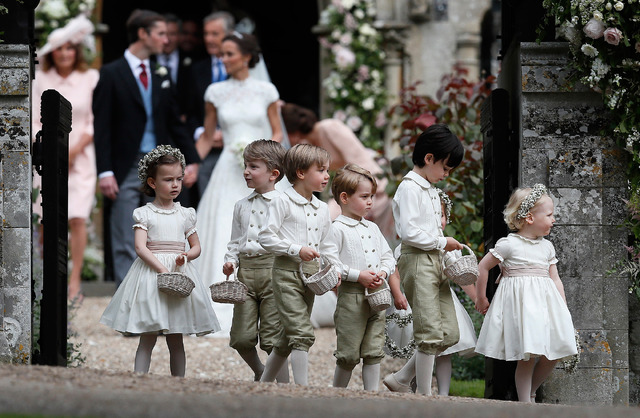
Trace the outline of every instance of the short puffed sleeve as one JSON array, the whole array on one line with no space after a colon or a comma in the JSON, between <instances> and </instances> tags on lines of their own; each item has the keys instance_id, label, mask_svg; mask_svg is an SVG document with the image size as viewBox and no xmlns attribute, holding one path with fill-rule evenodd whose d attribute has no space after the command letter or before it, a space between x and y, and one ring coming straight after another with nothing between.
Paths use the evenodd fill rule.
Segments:
<instances>
[{"instance_id":1,"label":"short puffed sleeve","mask_svg":"<svg viewBox=\"0 0 640 418\"><path fill-rule=\"evenodd\" d=\"M194 208L184 208L185 212L185 237L189 238L188 237L197 231L196 227L196 223L197 217L196 212Z\"/></svg>"},{"instance_id":2,"label":"short puffed sleeve","mask_svg":"<svg viewBox=\"0 0 640 418\"><path fill-rule=\"evenodd\" d=\"M490 249L490 253L501 262L503 262L511 256L511 251L513 247L513 244L509 244L507 237L499 239L494 248Z\"/></svg>"},{"instance_id":3,"label":"short puffed sleeve","mask_svg":"<svg viewBox=\"0 0 640 418\"><path fill-rule=\"evenodd\" d=\"M264 84L263 82L264 88L264 96L266 100L267 104L270 104L277 101L279 98L279 94L276 87L271 83L265 82Z\"/></svg>"},{"instance_id":4,"label":"short puffed sleeve","mask_svg":"<svg viewBox=\"0 0 640 418\"><path fill-rule=\"evenodd\" d=\"M556 254L555 249L553 245L550 241L547 241L549 248L549 264L556 264L558 263L558 259L556 258Z\"/></svg>"},{"instance_id":5,"label":"short puffed sleeve","mask_svg":"<svg viewBox=\"0 0 640 418\"><path fill-rule=\"evenodd\" d=\"M223 83L211 83L207 88L204 95L204 101L213 104L214 107L218 108L220 103L221 88L223 87Z\"/></svg>"},{"instance_id":6,"label":"short puffed sleeve","mask_svg":"<svg viewBox=\"0 0 640 418\"><path fill-rule=\"evenodd\" d=\"M133 216L134 223L133 228L140 228L148 231L148 220L149 222L148 210L144 207L134 209Z\"/></svg>"}]
</instances>

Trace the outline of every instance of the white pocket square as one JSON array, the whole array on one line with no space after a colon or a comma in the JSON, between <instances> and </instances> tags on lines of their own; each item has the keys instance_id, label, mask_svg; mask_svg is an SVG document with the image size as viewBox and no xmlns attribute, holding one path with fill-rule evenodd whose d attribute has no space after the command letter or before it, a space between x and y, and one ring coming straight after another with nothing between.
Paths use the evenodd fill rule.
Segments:
<instances>
[{"instance_id":1,"label":"white pocket square","mask_svg":"<svg viewBox=\"0 0 640 418\"><path fill-rule=\"evenodd\" d=\"M170 86L170 81L168 80L164 80L161 85L161 88L169 88Z\"/></svg>"}]
</instances>

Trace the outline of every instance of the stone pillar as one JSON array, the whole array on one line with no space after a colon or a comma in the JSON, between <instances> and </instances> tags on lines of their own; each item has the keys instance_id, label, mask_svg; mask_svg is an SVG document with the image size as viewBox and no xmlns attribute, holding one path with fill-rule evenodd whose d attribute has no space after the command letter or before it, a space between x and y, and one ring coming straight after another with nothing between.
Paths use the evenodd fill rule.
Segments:
<instances>
[{"instance_id":1,"label":"stone pillar","mask_svg":"<svg viewBox=\"0 0 640 418\"><path fill-rule=\"evenodd\" d=\"M0 155L1 159L0 174L0 207L2 222L0 226L0 361L7 363L30 363L32 347L31 340L31 196L31 169L30 82L31 66L30 49L28 45L0 45Z\"/></svg>"},{"instance_id":2,"label":"stone pillar","mask_svg":"<svg viewBox=\"0 0 640 418\"><path fill-rule=\"evenodd\" d=\"M608 125L607 114L600 95L584 87L570 89L566 78L569 67L568 44L546 42L539 45L535 43L521 43L520 58L521 117L519 121L521 138L520 185L547 184L555 205L556 224L549 237L556 249L560 276L563 282L574 324L582 340L581 358L577 370L571 375L558 367L542 388L543 401L547 403L625 405L629 403L628 306L628 277L606 274L618 261L624 258L628 232L619 226L625 219L624 199L628 194L626 184L626 152L618 147L611 137L600 135ZM518 101L518 92L511 91L512 101Z\"/></svg>"}]
</instances>

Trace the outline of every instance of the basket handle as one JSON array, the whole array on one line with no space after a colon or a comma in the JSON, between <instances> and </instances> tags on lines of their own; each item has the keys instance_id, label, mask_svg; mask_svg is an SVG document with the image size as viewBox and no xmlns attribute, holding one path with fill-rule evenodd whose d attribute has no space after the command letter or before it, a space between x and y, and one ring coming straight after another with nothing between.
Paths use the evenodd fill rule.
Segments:
<instances>
[{"instance_id":1,"label":"basket handle","mask_svg":"<svg viewBox=\"0 0 640 418\"><path fill-rule=\"evenodd\" d=\"M184 258L184 263L180 266L176 263L174 270L176 272L184 273L188 259L186 254L185 253L182 257Z\"/></svg>"},{"instance_id":2,"label":"basket handle","mask_svg":"<svg viewBox=\"0 0 640 418\"><path fill-rule=\"evenodd\" d=\"M369 294L368 287L365 287L365 296L369 296L370 292ZM387 286L389 286L386 280L383 279L383 286L389 287Z\"/></svg>"},{"instance_id":3,"label":"basket handle","mask_svg":"<svg viewBox=\"0 0 640 418\"><path fill-rule=\"evenodd\" d=\"M463 248L463 250L459 250L462 252L465 248L469 253L470 255L474 255L474 252L471 250L472 249L465 244L462 244ZM445 264L445 257L441 257L441 262L443 269L447 267ZM455 261L457 261L459 257L454 260ZM446 251L445 254L447 253Z\"/></svg>"},{"instance_id":4,"label":"basket handle","mask_svg":"<svg viewBox=\"0 0 640 418\"><path fill-rule=\"evenodd\" d=\"M318 271L321 271L323 267L323 263L325 266L331 263L329 261L328 258L324 255L320 255L319 266ZM299 273L300 273L302 277L306 277L303 271L303 261L301 261L299 265Z\"/></svg>"}]
</instances>

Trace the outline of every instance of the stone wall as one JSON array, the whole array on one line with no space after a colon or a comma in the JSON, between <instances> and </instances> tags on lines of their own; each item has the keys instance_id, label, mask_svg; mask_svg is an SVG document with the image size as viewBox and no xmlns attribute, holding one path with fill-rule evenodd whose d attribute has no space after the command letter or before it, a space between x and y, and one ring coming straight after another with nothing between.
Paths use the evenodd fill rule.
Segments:
<instances>
[{"instance_id":1,"label":"stone wall","mask_svg":"<svg viewBox=\"0 0 640 418\"><path fill-rule=\"evenodd\" d=\"M619 226L625 218L624 199L627 195L625 168L626 152L618 147L610 137L600 135L609 122L600 95L583 87L569 91L566 78L568 66L568 49L565 43L522 43L519 53L520 85L511 85L513 101L521 97L520 140L521 147L519 185L542 183L548 186L556 207L556 224L549 238L555 245L559 261L558 268L563 282L574 324L582 340L582 352L577 371L568 373L558 367L542 389L544 402L570 404L604 404L625 405L629 403L628 304L628 278L606 274L626 254L623 246L627 241L627 231Z\"/></svg>"},{"instance_id":2,"label":"stone wall","mask_svg":"<svg viewBox=\"0 0 640 418\"><path fill-rule=\"evenodd\" d=\"M2 220L0 227L0 362L11 363L31 363L31 253L30 249L31 235L31 181L30 128L30 53L28 45L0 45L0 216Z\"/></svg>"}]
</instances>

